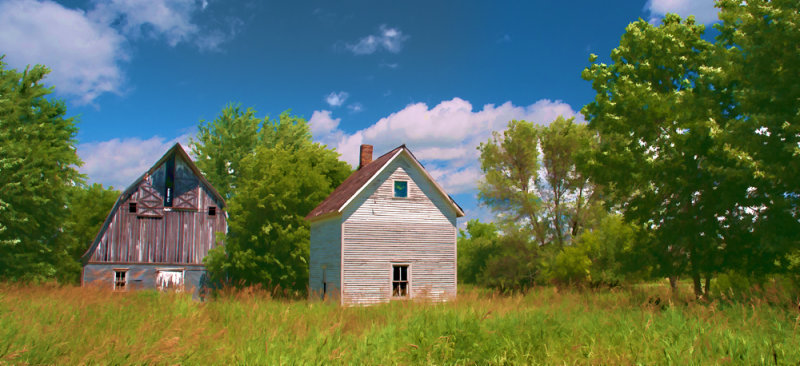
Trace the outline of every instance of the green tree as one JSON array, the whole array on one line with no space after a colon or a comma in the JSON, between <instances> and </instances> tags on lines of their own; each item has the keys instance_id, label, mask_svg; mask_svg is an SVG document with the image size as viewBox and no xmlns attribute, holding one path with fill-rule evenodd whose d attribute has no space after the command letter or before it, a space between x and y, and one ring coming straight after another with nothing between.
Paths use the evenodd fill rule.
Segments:
<instances>
[{"instance_id":1,"label":"green tree","mask_svg":"<svg viewBox=\"0 0 800 366\"><path fill-rule=\"evenodd\" d=\"M73 118L65 118L66 108L64 102L45 98L53 91L40 83L49 71L45 66L37 65L22 72L7 68L0 56L0 278L12 280L41 280L54 277L60 250L57 246L57 238L68 215L67 200L70 187L83 179L75 168L82 163L77 155L74 140L77 130Z\"/></svg>"},{"instance_id":2,"label":"green tree","mask_svg":"<svg viewBox=\"0 0 800 366\"><path fill-rule=\"evenodd\" d=\"M69 214L65 220L59 238L62 258L58 261L56 276L60 283L79 283L80 279L81 267L80 259L92 243L114 205L120 193L112 187L105 188L99 182L89 185L77 185L69 188L67 199Z\"/></svg>"},{"instance_id":3,"label":"green tree","mask_svg":"<svg viewBox=\"0 0 800 366\"><path fill-rule=\"evenodd\" d=\"M225 106L219 115L212 122L200 121L196 138L190 139L191 151L195 158L195 163L205 176L223 197L230 199L237 186L237 180L241 173L240 164L245 157L252 154L258 143L262 120L255 117L256 112L252 108L242 111L239 105L230 104Z\"/></svg>"},{"instance_id":4,"label":"green tree","mask_svg":"<svg viewBox=\"0 0 800 366\"><path fill-rule=\"evenodd\" d=\"M498 228L494 223L481 223L478 219L474 219L467 222L466 231L459 229L458 244L458 278L460 282L471 284L479 284L482 277L487 267L487 263L491 257L495 257L500 252Z\"/></svg>"},{"instance_id":5,"label":"green tree","mask_svg":"<svg viewBox=\"0 0 800 366\"><path fill-rule=\"evenodd\" d=\"M741 220L728 230L745 229L739 250L731 253L725 259L739 269L754 275L776 271L775 264L786 264L785 260L776 262L786 251L800 247L797 233L800 229L800 114L800 52L797 47L800 42L800 14L796 0L754 0L745 2L726 0L719 2L721 24L717 25L720 77L725 83L732 110L729 115L735 120L726 130L731 134L731 144L745 152L744 158L752 162L754 173L744 179L750 186L746 200L741 206L750 207L754 215L744 214Z\"/></svg>"},{"instance_id":6,"label":"green tree","mask_svg":"<svg viewBox=\"0 0 800 366\"><path fill-rule=\"evenodd\" d=\"M668 14L659 27L642 20L630 23L618 46L611 54L612 64L599 63L594 55L589 60L594 63L582 73L597 93L595 100L582 109L591 127L600 134L600 146L586 163L594 181L607 188L607 192L616 199L626 218L651 234L645 245L655 263L642 263L653 266L655 275L672 277L687 274L692 278L696 295L702 295L701 276L706 276L706 292L710 277L724 267L723 256L740 244L729 229L742 222L744 208L740 203L746 195L751 165L740 150L736 149L725 132L729 128L727 90L714 63L716 59L715 46L703 39L704 27L694 23L693 16L683 21L677 15Z\"/></svg>"},{"instance_id":7,"label":"green tree","mask_svg":"<svg viewBox=\"0 0 800 366\"><path fill-rule=\"evenodd\" d=\"M277 121L266 121L258 134L259 144L251 154L247 154L239 163L240 171L235 189L229 204L229 233L224 246L212 250L206 260L210 272L217 280L226 277L237 286L258 285L303 291L307 287L310 227L304 217L352 172L350 166L338 160L338 154L313 141L306 120L283 113Z\"/></svg>"}]
</instances>

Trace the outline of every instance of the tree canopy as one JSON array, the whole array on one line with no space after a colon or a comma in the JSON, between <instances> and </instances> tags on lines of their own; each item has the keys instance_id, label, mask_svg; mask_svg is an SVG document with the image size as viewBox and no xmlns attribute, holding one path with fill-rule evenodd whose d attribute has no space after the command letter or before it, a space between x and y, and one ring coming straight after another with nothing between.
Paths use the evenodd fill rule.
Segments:
<instances>
[{"instance_id":1,"label":"tree canopy","mask_svg":"<svg viewBox=\"0 0 800 366\"><path fill-rule=\"evenodd\" d=\"M0 56L0 279L39 280L54 277L62 248L58 248L58 237L68 217L68 195L71 186L81 183L83 178L75 168L82 163L76 154L75 141L76 128L74 118L65 118L66 108L62 101L45 98L53 90L42 85L42 80L49 71L45 66L37 65L20 72L7 68Z\"/></svg>"}]
</instances>

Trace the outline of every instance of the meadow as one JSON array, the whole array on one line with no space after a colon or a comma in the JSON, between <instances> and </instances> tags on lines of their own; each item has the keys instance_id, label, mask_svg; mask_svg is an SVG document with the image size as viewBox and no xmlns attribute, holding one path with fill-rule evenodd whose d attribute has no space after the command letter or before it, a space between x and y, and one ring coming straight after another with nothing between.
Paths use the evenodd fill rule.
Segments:
<instances>
[{"instance_id":1,"label":"meadow","mask_svg":"<svg viewBox=\"0 0 800 366\"><path fill-rule=\"evenodd\" d=\"M204 302L192 301L189 295L148 291L118 293L69 286L0 284L0 364L321 364L532 364L573 365L698 364L797 365L800 361L800 314L794 301L769 292L741 301L696 302L688 291L673 294L662 284L610 290L562 290L552 287L539 287L525 294L502 295L486 290L463 287L456 301L440 304L417 302L394 302L380 306L343 308L327 302L277 299L262 291L242 291Z\"/></svg>"}]
</instances>

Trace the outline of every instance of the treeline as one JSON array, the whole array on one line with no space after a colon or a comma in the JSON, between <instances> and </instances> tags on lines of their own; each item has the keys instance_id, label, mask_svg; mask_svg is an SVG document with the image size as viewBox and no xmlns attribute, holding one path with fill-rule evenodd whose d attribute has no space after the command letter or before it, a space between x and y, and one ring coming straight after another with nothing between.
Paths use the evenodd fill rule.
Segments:
<instances>
[{"instance_id":1,"label":"treeline","mask_svg":"<svg viewBox=\"0 0 800 366\"><path fill-rule=\"evenodd\" d=\"M800 265L800 69L800 17L796 1L747 1L718 1L721 23L713 26L720 32L713 43L704 40L704 27L670 13L657 27L641 19L629 25L606 65L593 55L582 75L597 93L595 99L581 110L589 126L577 125L561 118L542 128L523 121L511 121L507 130L481 145L481 166L487 178L480 188L480 201L499 215L497 226L471 221L460 237L459 279L507 289L528 287L537 283L576 283L613 285L621 281L670 277L673 287L679 277L691 279L696 296L708 295L712 278L720 277L723 282L755 283L777 275L797 282Z\"/></svg>"}]
</instances>

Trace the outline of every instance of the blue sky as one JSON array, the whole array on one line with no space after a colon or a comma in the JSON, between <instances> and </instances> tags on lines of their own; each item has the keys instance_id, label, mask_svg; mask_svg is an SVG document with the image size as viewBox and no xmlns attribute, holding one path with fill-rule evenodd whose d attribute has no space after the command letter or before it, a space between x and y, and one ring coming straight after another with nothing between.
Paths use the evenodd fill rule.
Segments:
<instances>
[{"instance_id":1,"label":"blue sky","mask_svg":"<svg viewBox=\"0 0 800 366\"><path fill-rule=\"evenodd\" d=\"M337 149L345 161L355 163L359 143L374 144L377 156L405 142L442 186L466 209L467 218L488 218L488 211L478 206L476 195L480 172L475 147L512 119L524 119L545 125L560 114L582 120L579 110L594 97L590 84L579 77L592 52L606 60L628 24L640 18L655 22L667 12L696 16L698 21L710 26L717 19L712 0L652 0L606 2L528 1L465 2L393 1L230 2L214 0L145 0L76 1L0 0L0 52L11 67L21 69L30 64L45 64L53 70L46 82L56 86L55 97L67 100L68 115L79 117L78 151L85 164L79 169L93 181L123 189L176 141L186 144L200 120L212 120L227 103L233 102L273 117L288 109L310 121L315 139Z\"/></svg>"}]
</instances>

